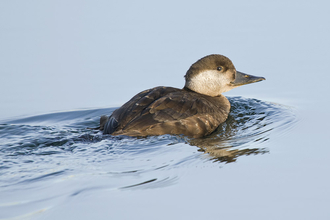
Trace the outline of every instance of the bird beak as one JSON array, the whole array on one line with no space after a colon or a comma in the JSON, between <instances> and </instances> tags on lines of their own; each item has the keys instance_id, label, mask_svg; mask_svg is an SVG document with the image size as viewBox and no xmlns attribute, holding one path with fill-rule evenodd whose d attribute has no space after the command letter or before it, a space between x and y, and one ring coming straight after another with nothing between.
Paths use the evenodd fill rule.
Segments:
<instances>
[{"instance_id":1,"label":"bird beak","mask_svg":"<svg viewBox=\"0 0 330 220\"><path fill-rule=\"evenodd\" d=\"M252 83L261 81L266 79L264 77L260 77L246 74L238 71L236 71L236 76L234 81L230 83L234 86L239 86Z\"/></svg>"}]
</instances>

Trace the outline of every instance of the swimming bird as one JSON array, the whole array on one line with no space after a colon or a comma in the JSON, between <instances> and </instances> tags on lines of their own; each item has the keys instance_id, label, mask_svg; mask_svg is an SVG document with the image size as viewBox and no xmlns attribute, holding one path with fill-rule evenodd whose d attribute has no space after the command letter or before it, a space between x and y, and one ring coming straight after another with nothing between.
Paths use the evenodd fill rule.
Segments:
<instances>
[{"instance_id":1,"label":"swimming bird","mask_svg":"<svg viewBox=\"0 0 330 220\"><path fill-rule=\"evenodd\" d=\"M102 116L100 120L100 130L103 130L103 134L137 136L148 136L169 134L176 135L184 135L189 137L198 138L206 136L210 134L222 123L226 120L230 111L230 103L223 93L239 86L264 80L266 78L249 75L236 70L231 60L223 55L213 54L200 59L191 66L186 73L185 77L185 84L182 89L160 86L140 92L109 116Z\"/></svg>"}]
</instances>

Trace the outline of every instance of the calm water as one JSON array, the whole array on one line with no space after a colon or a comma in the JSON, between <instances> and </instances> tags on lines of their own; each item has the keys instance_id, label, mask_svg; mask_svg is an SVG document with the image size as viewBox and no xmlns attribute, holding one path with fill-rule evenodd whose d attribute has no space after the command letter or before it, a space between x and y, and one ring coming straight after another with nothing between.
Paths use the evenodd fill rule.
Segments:
<instances>
[{"instance_id":1,"label":"calm water","mask_svg":"<svg viewBox=\"0 0 330 220\"><path fill-rule=\"evenodd\" d=\"M150 189L167 187L180 182L181 175L190 167L199 168L217 165L221 167L238 160L243 156L262 156L270 152L264 143L270 141L274 134L284 132L295 124L296 118L293 110L289 107L257 100L238 97L231 97L232 110L227 121L223 124L209 137L200 139L190 139L185 137L168 135L144 138L114 137L88 128L98 126L100 115L109 114L115 109L102 109L67 112L43 115L2 122L0 126L1 158L1 179L0 192L3 196L1 200L0 213L6 218L33 216L40 212L47 211L55 207L59 200L66 201L78 196L85 195L96 191Z\"/></svg>"},{"instance_id":2,"label":"calm water","mask_svg":"<svg viewBox=\"0 0 330 220\"><path fill-rule=\"evenodd\" d=\"M93 1L0 1L0 219L194 219L330 219L330 161L329 120L330 43L328 1L284 1L264 2L256 0L248 1L174 1L158 2L145 0L133 2ZM185 73L191 64L202 57L214 53L229 56L239 71L265 77L266 81L240 87L225 93L232 104L231 116L211 136L201 139L191 139L181 136L165 136L141 138L113 137L88 128L97 127L100 115L108 115L138 92L157 86L183 87Z\"/></svg>"}]
</instances>

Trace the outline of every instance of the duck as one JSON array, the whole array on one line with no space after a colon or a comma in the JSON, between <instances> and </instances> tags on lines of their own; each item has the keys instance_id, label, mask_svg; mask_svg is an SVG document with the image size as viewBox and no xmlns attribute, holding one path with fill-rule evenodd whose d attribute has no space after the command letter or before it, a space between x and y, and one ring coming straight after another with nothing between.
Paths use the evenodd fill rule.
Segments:
<instances>
[{"instance_id":1,"label":"duck","mask_svg":"<svg viewBox=\"0 0 330 220\"><path fill-rule=\"evenodd\" d=\"M101 116L99 129L105 134L109 134L115 136L121 135L137 137L155 136L168 134L173 135L182 135L194 138L201 138L209 135L214 132L219 125L226 121L231 108L230 103L223 93L240 86L265 80L265 78L247 74L237 71L234 65L230 59L223 55L217 54L211 54L200 59L191 65L185 75L185 86L181 89L177 88L160 86L142 91L133 97L109 116Z\"/></svg>"}]
</instances>

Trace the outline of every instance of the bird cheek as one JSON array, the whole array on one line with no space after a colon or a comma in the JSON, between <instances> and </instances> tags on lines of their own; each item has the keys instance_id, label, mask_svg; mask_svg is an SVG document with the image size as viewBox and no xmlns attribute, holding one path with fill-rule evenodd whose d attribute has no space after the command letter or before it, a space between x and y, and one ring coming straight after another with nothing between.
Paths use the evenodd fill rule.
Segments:
<instances>
[{"instance_id":1,"label":"bird cheek","mask_svg":"<svg viewBox=\"0 0 330 220\"><path fill-rule=\"evenodd\" d=\"M234 82L235 80L236 74L231 72L230 73L228 78L230 79L230 82Z\"/></svg>"}]
</instances>

